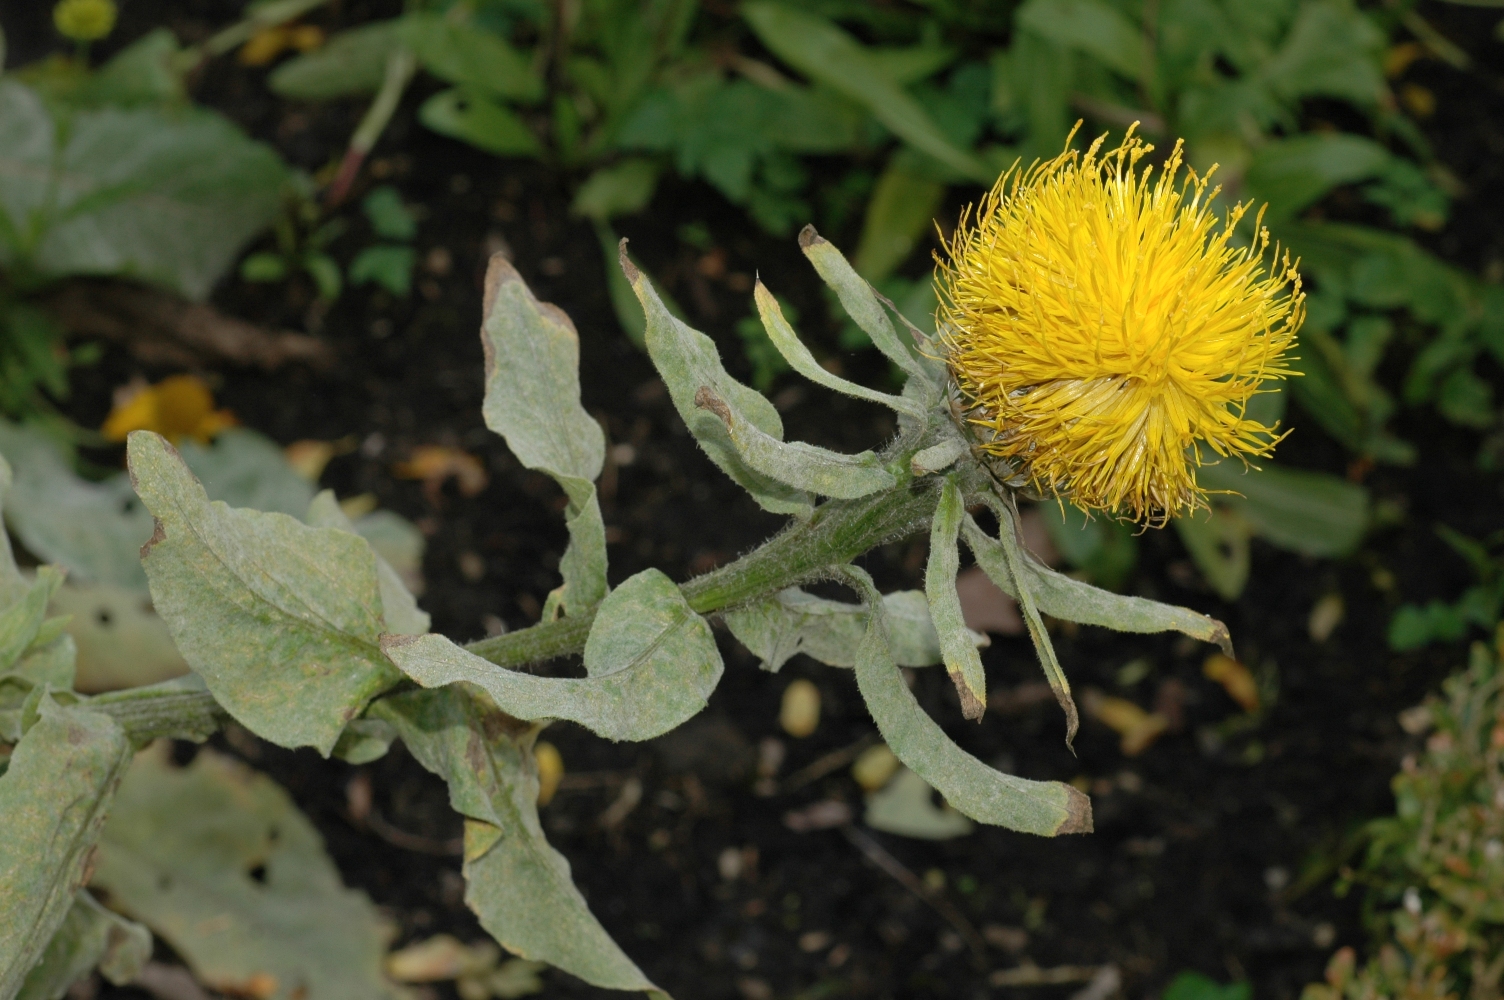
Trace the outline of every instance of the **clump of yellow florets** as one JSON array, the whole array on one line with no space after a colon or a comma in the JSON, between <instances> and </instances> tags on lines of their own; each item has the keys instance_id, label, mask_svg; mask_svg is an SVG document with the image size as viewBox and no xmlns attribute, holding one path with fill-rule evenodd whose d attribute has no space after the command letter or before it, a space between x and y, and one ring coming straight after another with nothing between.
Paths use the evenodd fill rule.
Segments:
<instances>
[{"instance_id":1,"label":"clump of yellow florets","mask_svg":"<svg viewBox=\"0 0 1504 1000\"><path fill-rule=\"evenodd\" d=\"M117 16L117 9L113 0L62 0L54 6L53 15L55 26L62 36L78 42L90 42L107 36L113 29Z\"/></svg>"},{"instance_id":2,"label":"clump of yellow florets","mask_svg":"<svg viewBox=\"0 0 1504 1000\"><path fill-rule=\"evenodd\" d=\"M1191 171L1177 184L1183 154L1179 142L1154 181L1139 161L1153 150L1130 131L1118 148L1101 155L1102 137L1083 155L1071 150L1027 170L1010 169L976 208L965 213L937 268L940 331L949 366L983 450L1002 459L1039 493L1147 524L1206 504L1194 474L1200 442L1221 456L1268 456L1279 432L1245 416L1244 407L1263 381L1291 375L1286 355L1305 314L1300 279L1287 254L1265 274L1268 233L1260 225L1251 245L1236 247L1229 242L1248 205L1232 207L1218 225L1206 179Z\"/></svg>"}]
</instances>

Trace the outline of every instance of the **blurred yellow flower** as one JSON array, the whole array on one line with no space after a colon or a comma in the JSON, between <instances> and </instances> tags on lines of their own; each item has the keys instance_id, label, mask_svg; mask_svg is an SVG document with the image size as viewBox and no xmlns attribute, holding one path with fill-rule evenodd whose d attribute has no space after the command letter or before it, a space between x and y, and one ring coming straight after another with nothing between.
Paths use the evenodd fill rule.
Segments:
<instances>
[{"instance_id":1,"label":"blurred yellow flower","mask_svg":"<svg viewBox=\"0 0 1504 1000\"><path fill-rule=\"evenodd\" d=\"M152 430L175 443L186 436L205 443L238 421L229 410L215 410L212 393L202 379L192 375L176 375L152 386L142 387L119 398L100 431L107 440L124 441L133 430Z\"/></svg>"},{"instance_id":2,"label":"blurred yellow flower","mask_svg":"<svg viewBox=\"0 0 1504 1000\"><path fill-rule=\"evenodd\" d=\"M1191 171L1177 184L1183 149L1178 142L1154 183L1139 161L1153 149L1130 131L1120 146L1102 155L1103 136L1084 155L1072 150L1025 170L1010 169L975 209L968 209L938 263L939 325L948 363L983 450L1005 461L1011 472L1041 493L1140 522L1157 523L1207 503L1194 475L1199 441L1221 456L1268 456L1281 434L1244 415L1244 408L1262 382L1291 375L1286 354L1305 315L1300 279L1287 254L1264 273L1269 236L1260 225L1250 246L1229 245L1248 204L1233 206L1217 226L1207 179Z\"/></svg>"},{"instance_id":3,"label":"blurred yellow flower","mask_svg":"<svg viewBox=\"0 0 1504 1000\"><path fill-rule=\"evenodd\" d=\"M117 19L117 8L113 0L61 0L53 7L53 18L56 29L65 37L77 42L89 42L105 37L112 31Z\"/></svg>"}]
</instances>

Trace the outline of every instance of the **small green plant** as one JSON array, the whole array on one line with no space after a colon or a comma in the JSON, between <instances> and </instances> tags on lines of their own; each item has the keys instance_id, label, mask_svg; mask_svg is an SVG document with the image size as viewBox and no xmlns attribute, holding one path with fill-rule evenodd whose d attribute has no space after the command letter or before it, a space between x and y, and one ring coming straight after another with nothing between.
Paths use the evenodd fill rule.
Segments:
<instances>
[{"instance_id":1,"label":"small green plant","mask_svg":"<svg viewBox=\"0 0 1504 1000\"><path fill-rule=\"evenodd\" d=\"M1365 918L1373 937L1369 960L1359 966L1354 948L1339 949L1326 967L1326 983L1307 986L1302 1000L1449 1000L1491 1000L1498 997L1504 977L1504 671L1501 667L1501 632L1492 649L1480 641L1472 645L1468 667L1444 682L1442 693L1407 715L1412 731L1431 730L1423 752L1407 757L1392 783L1396 801L1396 815L1371 822L1365 831L1368 848L1361 862L1339 882L1339 893L1361 885L1365 890Z\"/></svg>"},{"instance_id":2,"label":"small green plant","mask_svg":"<svg viewBox=\"0 0 1504 1000\"><path fill-rule=\"evenodd\" d=\"M765 397L727 375L712 341L673 316L621 244L619 265L645 316L645 346L687 428L710 460L789 526L736 561L679 585L654 568L609 586L605 529L595 483L605 463L604 432L580 405L577 334L565 313L537 299L503 257L492 259L484 298L485 420L525 466L552 476L564 494L569 544L538 624L464 645L428 631L428 615L326 492L314 498L303 518L214 503L183 457L159 435L139 430L128 438L130 481L153 526L139 560L156 609L193 674L178 680L87 698L72 690L72 649L46 605L61 576L45 566L28 582L0 552L0 738L11 746L0 797L13 834L0 843L0 996L60 988L69 971L93 967L126 980L141 948L107 950L105 942L140 942L143 924L162 936L202 977L233 991L290 997L296 964L342 954L344 982L368 982L375 930L368 902L330 887L328 870L278 796L211 753L184 771L136 751L162 735L200 741L230 718L272 743L367 762L399 738L422 764L449 783L451 805L464 816L465 897L487 931L519 957L550 963L598 986L660 993L595 919L539 825L536 737L551 720L573 721L610 740L647 740L700 713L724 670L710 620L718 619L773 672L798 652L853 671L856 687L895 758L969 820L1047 836L1091 831L1091 801L1072 785L1005 775L964 752L918 704L899 668L944 664L968 719L982 716L988 696L975 634L964 627L956 583L962 539L993 582L1018 600L1040 661L1074 737L1077 709L1042 616L1138 632L1177 631L1232 651L1225 626L1188 609L1106 592L1042 566L1019 541L1017 497L1042 487L1034 451L1008 457L1010 410L959 381L986 378L985 367L958 352L959 339L985 332L964 317L939 341L906 324L811 226L799 237L804 256L906 381L900 395L856 385L819 366L765 286L754 297L768 337L791 367L815 384L895 410L899 433L879 449L848 455L785 439L778 413ZM157 873L178 863L240 897L257 871L276 900L305 893L308 935L278 927L288 946L277 967L201 937L201 900L174 895ZM1201 496L1183 446L1143 459L1127 453L1119 470L1139 517L1161 521L1157 503L1194 504ZM1207 361L1191 388L1212 420L1229 378L1246 394L1269 374L1240 367L1246 351L1277 356L1283 341L1256 323L1217 335L1247 342ZM854 561L876 545L926 531L931 547L924 591L882 595ZM213 862L196 853L187 824L153 835L153 825L227 809L224 784L245 785L242 853ZM101 918L84 883L96 843L95 881L120 911ZM1121 184L1097 160L1063 157L1059 169ZM845 584L856 603L817 598L799 587L819 580ZM582 657L583 677L521 669L565 656ZM1132 352L1150 351L1167 327L1151 322L1133 331ZM1228 264L1194 234L1185 249L1209 268ZM1100 445L1115 454L1132 424L1104 423ZM1123 382L1147 406L1163 405L1162 389ZM1100 495L1059 490L1067 502L1102 507ZM1173 498L1146 491L1144 482L1176 481ZM317 1000L337 988L307 970ZM997 521L995 533L967 512L980 505ZM1059 266L1091 266L1060 246ZM1280 298L1282 271L1258 294ZM74 933L113 920L120 933ZM1065 369L1040 390L1071 385ZM1208 221L1186 206L1189 227ZM976 243L958 261L990 252Z\"/></svg>"},{"instance_id":3,"label":"small green plant","mask_svg":"<svg viewBox=\"0 0 1504 1000\"><path fill-rule=\"evenodd\" d=\"M1498 625L1504 605L1504 561L1498 551L1504 540L1504 534L1496 533L1481 541L1472 539L1444 525L1437 525L1436 532L1445 543L1468 563L1478 581L1453 602L1435 599L1425 605L1405 604L1398 609L1389 625L1388 638L1391 649L1410 650L1438 641L1456 641L1464 638L1474 626L1490 631Z\"/></svg>"}]
</instances>

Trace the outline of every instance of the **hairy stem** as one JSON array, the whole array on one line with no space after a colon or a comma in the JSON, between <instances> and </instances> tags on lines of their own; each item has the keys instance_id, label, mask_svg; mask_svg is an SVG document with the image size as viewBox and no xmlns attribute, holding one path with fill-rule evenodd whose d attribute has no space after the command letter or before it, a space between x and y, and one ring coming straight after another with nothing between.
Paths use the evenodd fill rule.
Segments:
<instances>
[{"instance_id":1,"label":"hairy stem","mask_svg":"<svg viewBox=\"0 0 1504 1000\"><path fill-rule=\"evenodd\" d=\"M920 530L931 518L938 498L938 480L927 478L857 500L828 502L818 507L808 522L796 523L740 559L682 584L681 589L694 611L709 614L762 598L794 585L825 576L878 545ZM538 624L519 631L470 643L468 651L507 668L582 651L594 614Z\"/></svg>"}]
</instances>

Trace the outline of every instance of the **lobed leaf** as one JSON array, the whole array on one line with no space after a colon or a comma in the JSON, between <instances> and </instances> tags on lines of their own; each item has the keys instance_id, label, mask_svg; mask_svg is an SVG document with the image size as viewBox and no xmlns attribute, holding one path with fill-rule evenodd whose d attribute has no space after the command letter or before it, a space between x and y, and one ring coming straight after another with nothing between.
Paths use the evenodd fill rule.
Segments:
<instances>
[{"instance_id":1,"label":"lobed leaf","mask_svg":"<svg viewBox=\"0 0 1504 1000\"><path fill-rule=\"evenodd\" d=\"M487 426L503 437L525 467L545 472L557 481L568 497L567 520L571 540L560 566L565 580L563 598L566 612L577 615L607 596L605 532L594 483L604 464L605 438L602 429L580 404L578 335L567 315L551 304L539 302L509 262L499 254L492 257L487 274L481 337L485 355L486 389L483 411Z\"/></svg>"},{"instance_id":2,"label":"lobed leaf","mask_svg":"<svg viewBox=\"0 0 1504 1000\"><path fill-rule=\"evenodd\" d=\"M942 794L951 806L976 821L1046 836L1092 831L1091 803L1083 793L1064 783L1031 781L998 772L959 748L923 710L902 678L889 646L886 618L874 586L865 572L848 566L847 577L863 593L868 607L873 610L856 653L856 679L861 693L885 742L902 762Z\"/></svg>"},{"instance_id":3,"label":"lobed leaf","mask_svg":"<svg viewBox=\"0 0 1504 1000\"><path fill-rule=\"evenodd\" d=\"M92 883L108 891L112 904L153 929L185 960L198 980L218 992L267 1000L370 1000L391 995L381 973L385 938L376 909L362 892L345 888L318 832L278 785L233 759L204 747L187 767L176 767L162 744L139 755L121 783L112 814L100 840L98 862Z\"/></svg>"},{"instance_id":4,"label":"lobed leaf","mask_svg":"<svg viewBox=\"0 0 1504 1000\"><path fill-rule=\"evenodd\" d=\"M131 760L133 750L122 728L109 716L75 707L62 707L44 693L36 703L36 720L18 741L0 781L0 815L5 819L5 836L0 838L0 996L14 997L66 918L90 868L92 851L105 821L117 783Z\"/></svg>"},{"instance_id":5,"label":"lobed leaf","mask_svg":"<svg viewBox=\"0 0 1504 1000\"><path fill-rule=\"evenodd\" d=\"M156 517L157 528L141 554L156 610L166 622L178 648L228 712L253 731L282 746L314 746L327 756L347 723L360 714L369 699L399 678L379 649L378 636L386 630L376 558L365 540L338 529L309 527L284 514L235 509L209 499L172 447L155 433L134 432L128 442L130 472L141 499Z\"/></svg>"},{"instance_id":6,"label":"lobed leaf","mask_svg":"<svg viewBox=\"0 0 1504 1000\"><path fill-rule=\"evenodd\" d=\"M584 650L585 678L542 677L498 667L440 636L384 636L383 649L400 670L424 687L433 688L467 681L483 689L503 712L523 720L568 719L610 739L641 741L669 731L699 712L721 677L723 665L708 623L692 610L676 586L662 572L651 568L632 577L606 597L597 611Z\"/></svg>"},{"instance_id":7,"label":"lobed leaf","mask_svg":"<svg viewBox=\"0 0 1504 1000\"><path fill-rule=\"evenodd\" d=\"M965 512L960 489L954 477L946 477L931 527L930 550L925 579L925 590L931 616L937 632L945 666L960 698L963 715L968 719L979 720L986 710L986 678L976 647L965 624L955 580L959 569L958 537Z\"/></svg>"},{"instance_id":8,"label":"lobed leaf","mask_svg":"<svg viewBox=\"0 0 1504 1000\"><path fill-rule=\"evenodd\" d=\"M467 882L466 901L486 930L508 950L524 958L545 961L598 987L659 992L602 928L571 878L568 861L547 843L537 816L538 773L532 747L542 726L524 724L502 712L471 689L458 685L437 690L411 692L383 699L372 706L371 715L393 725L417 761L448 783L451 806L466 817L464 874Z\"/></svg>"},{"instance_id":9,"label":"lobed leaf","mask_svg":"<svg viewBox=\"0 0 1504 1000\"><path fill-rule=\"evenodd\" d=\"M725 371L712 339L686 325L669 312L646 275L629 262L624 239L618 247L621 267L646 316L645 342L651 359L667 387L679 415L711 461L752 495L759 505L770 512L808 518L813 509L813 499L807 491L789 485L757 469L742 455L724 419L698 403L704 389L719 399L735 423L781 443L784 429L774 406L758 392L732 379Z\"/></svg>"}]
</instances>

